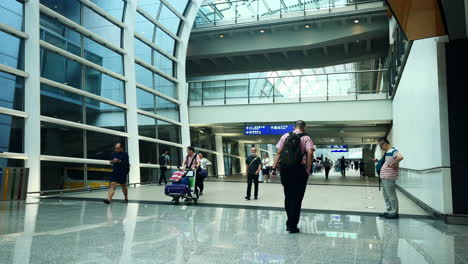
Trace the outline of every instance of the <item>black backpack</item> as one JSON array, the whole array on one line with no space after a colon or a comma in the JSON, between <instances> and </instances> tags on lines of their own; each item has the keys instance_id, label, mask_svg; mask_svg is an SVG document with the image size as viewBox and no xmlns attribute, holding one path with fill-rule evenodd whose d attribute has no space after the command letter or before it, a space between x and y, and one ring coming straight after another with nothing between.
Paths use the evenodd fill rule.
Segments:
<instances>
[{"instance_id":1,"label":"black backpack","mask_svg":"<svg viewBox=\"0 0 468 264\"><path fill-rule=\"evenodd\" d=\"M165 156L164 154L160 156L159 159L159 165L166 165L166 161Z\"/></svg>"},{"instance_id":2,"label":"black backpack","mask_svg":"<svg viewBox=\"0 0 468 264\"><path fill-rule=\"evenodd\" d=\"M282 167L296 167L300 166L304 156L308 152L302 153L301 150L301 138L308 135L304 133L297 134L292 132L291 131L286 139L280 155L280 163Z\"/></svg>"}]
</instances>

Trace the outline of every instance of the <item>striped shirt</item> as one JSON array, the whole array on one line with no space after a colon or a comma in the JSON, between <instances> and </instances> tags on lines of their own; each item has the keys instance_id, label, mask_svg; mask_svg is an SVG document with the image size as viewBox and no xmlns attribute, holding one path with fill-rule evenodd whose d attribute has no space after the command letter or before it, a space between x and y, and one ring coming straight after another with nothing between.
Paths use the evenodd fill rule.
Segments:
<instances>
[{"instance_id":1,"label":"striped shirt","mask_svg":"<svg viewBox=\"0 0 468 264\"><path fill-rule=\"evenodd\" d=\"M385 179L398 179L399 173L399 169L397 168L390 167L390 164L397 158L398 150L392 147L392 148L388 150L385 154L385 161L381 169L380 176L380 178Z\"/></svg>"}]
</instances>

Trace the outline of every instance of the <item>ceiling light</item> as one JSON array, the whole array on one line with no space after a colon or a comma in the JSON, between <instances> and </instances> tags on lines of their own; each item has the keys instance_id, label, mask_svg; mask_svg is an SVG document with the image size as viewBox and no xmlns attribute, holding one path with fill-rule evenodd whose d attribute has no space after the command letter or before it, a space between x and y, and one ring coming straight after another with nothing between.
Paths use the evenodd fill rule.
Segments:
<instances>
[{"instance_id":1,"label":"ceiling light","mask_svg":"<svg viewBox=\"0 0 468 264\"><path fill-rule=\"evenodd\" d=\"M334 139L329 140L332 142L334 142Z\"/></svg>"},{"instance_id":2,"label":"ceiling light","mask_svg":"<svg viewBox=\"0 0 468 264\"><path fill-rule=\"evenodd\" d=\"M305 27L306 28L310 28L310 25L306 24Z\"/></svg>"},{"instance_id":3,"label":"ceiling light","mask_svg":"<svg viewBox=\"0 0 468 264\"><path fill-rule=\"evenodd\" d=\"M265 33L265 30L261 29L260 28L260 33Z\"/></svg>"},{"instance_id":4,"label":"ceiling light","mask_svg":"<svg viewBox=\"0 0 468 264\"><path fill-rule=\"evenodd\" d=\"M358 24L359 22L358 18L357 20L356 18L354 21L355 24Z\"/></svg>"},{"instance_id":5,"label":"ceiling light","mask_svg":"<svg viewBox=\"0 0 468 264\"><path fill-rule=\"evenodd\" d=\"M221 34L220 33L219 38L224 38L224 36L225 35Z\"/></svg>"}]
</instances>

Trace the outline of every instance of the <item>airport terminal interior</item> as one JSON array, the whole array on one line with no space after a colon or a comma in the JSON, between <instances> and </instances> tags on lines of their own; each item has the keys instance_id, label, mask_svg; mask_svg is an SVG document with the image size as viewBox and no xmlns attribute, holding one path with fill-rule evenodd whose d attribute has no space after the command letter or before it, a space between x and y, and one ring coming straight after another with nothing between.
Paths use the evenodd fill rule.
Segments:
<instances>
[{"instance_id":1,"label":"airport terminal interior","mask_svg":"<svg viewBox=\"0 0 468 264\"><path fill-rule=\"evenodd\" d=\"M462 168L465 161L463 104L468 76L468 0L0 0L0 263L162 263L241 264L256 263L295 264L330 263L455 264L468 263L468 178ZM292 197L301 196L299 224L292 224ZM306 178L285 164L295 157ZM252 180L258 192L246 190ZM299 186L305 187L303 198ZM116 185L114 197L109 196Z\"/></svg>"}]
</instances>

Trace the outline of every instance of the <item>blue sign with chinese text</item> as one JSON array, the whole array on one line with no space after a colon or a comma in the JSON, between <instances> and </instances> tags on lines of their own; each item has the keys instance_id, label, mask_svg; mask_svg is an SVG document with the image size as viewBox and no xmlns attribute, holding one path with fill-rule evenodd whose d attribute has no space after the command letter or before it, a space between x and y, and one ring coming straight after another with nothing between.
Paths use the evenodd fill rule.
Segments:
<instances>
[{"instance_id":1,"label":"blue sign with chinese text","mask_svg":"<svg viewBox=\"0 0 468 264\"><path fill-rule=\"evenodd\" d=\"M245 126L244 133L246 135L282 135L286 133L290 132L294 130L294 125L253 125L251 126Z\"/></svg>"}]
</instances>

